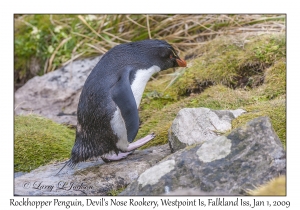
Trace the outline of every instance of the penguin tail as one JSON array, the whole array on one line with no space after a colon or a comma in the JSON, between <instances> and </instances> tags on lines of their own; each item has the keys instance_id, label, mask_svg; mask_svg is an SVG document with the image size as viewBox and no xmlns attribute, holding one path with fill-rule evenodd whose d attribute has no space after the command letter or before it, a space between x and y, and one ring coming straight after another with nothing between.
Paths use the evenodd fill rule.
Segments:
<instances>
[{"instance_id":1,"label":"penguin tail","mask_svg":"<svg viewBox=\"0 0 300 210\"><path fill-rule=\"evenodd\" d=\"M68 159L70 160L66 161L64 165L55 175L56 176L67 166L71 168L74 168L76 164L74 163L73 163L72 159Z\"/></svg>"}]
</instances>

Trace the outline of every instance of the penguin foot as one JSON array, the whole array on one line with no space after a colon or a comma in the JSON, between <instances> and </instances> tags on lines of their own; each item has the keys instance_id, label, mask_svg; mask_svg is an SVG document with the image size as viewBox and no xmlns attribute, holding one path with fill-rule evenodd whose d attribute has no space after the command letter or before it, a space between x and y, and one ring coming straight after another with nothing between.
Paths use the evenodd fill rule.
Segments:
<instances>
[{"instance_id":1,"label":"penguin foot","mask_svg":"<svg viewBox=\"0 0 300 210\"><path fill-rule=\"evenodd\" d=\"M128 152L119 152L119 154L118 155L114 154L106 154L105 156L101 156L101 159L106 163L110 163L108 162L120 160L125 158L130 154L134 152L135 151L130 151Z\"/></svg>"},{"instance_id":2,"label":"penguin foot","mask_svg":"<svg viewBox=\"0 0 300 210\"><path fill-rule=\"evenodd\" d=\"M149 135L145 136L145 137L134 142L129 144L126 150L127 151L121 152L120 151L118 155L114 154L106 154L105 156L101 156L102 160L106 163L113 161L115 161L120 160L125 158L130 154L134 152L134 150L142 146L151 140L156 136L154 135L156 134L152 133Z\"/></svg>"},{"instance_id":3,"label":"penguin foot","mask_svg":"<svg viewBox=\"0 0 300 210\"><path fill-rule=\"evenodd\" d=\"M127 151L131 151L136 149L142 146L154 138L155 138L155 134L154 133L150 133L152 134L145 136L145 137L134 142L129 144L128 148L127 146Z\"/></svg>"}]
</instances>

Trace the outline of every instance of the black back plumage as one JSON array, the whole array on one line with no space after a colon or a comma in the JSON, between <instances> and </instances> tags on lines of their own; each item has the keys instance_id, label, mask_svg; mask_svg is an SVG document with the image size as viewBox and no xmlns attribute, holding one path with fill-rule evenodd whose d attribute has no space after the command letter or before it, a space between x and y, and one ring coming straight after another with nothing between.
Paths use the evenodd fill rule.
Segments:
<instances>
[{"instance_id":1,"label":"black back plumage","mask_svg":"<svg viewBox=\"0 0 300 210\"><path fill-rule=\"evenodd\" d=\"M177 67L178 65L175 59L178 57L174 50L167 42L159 40L145 40L143 41L121 44L111 49L105 54L94 68L88 77L83 87L79 102L77 111L78 123L76 131L76 140L71 154L71 158L68 163L70 165L89 159L88 158L100 156L112 151L118 154L119 150L116 146L118 138L113 132L110 122L114 113L116 110L116 106L120 107L122 115L125 121L127 132L128 141L132 142L137 134L139 122L137 107L130 87L135 77L137 69L147 69L154 65L158 66L163 70L173 67Z\"/></svg>"}]
</instances>

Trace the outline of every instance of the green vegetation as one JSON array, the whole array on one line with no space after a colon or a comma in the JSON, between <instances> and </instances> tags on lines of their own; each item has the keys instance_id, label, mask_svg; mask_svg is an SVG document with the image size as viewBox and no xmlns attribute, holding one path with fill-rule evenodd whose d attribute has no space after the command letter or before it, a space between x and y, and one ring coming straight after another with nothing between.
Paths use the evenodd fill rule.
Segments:
<instances>
[{"instance_id":1,"label":"green vegetation","mask_svg":"<svg viewBox=\"0 0 300 210\"><path fill-rule=\"evenodd\" d=\"M35 115L29 115L27 116L16 116L14 126L15 126L14 147L14 171L30 171L42 165L44 165L52 161L61 160L65 159L70 157L70 152L74 143L75 131L63 125L60 125L48 119L43 118Z\"/></svg>"},{"instance_id":2,"label":"green vegetation","mask_svg":"<svg viewBox=\"0 0 300 210\"><path fill-rule=\"evenodd\" d=\"M271 35L248 37L235 36L226 38L222 37L213 40L204 45L200 46L197 52L202 56L193 60L190 68L184 71L183 75L177 80L173 86L174 91L179 95L183 95L200 91L209 85L222 84L232 88L243 88L247 87L252 88L260 85L264 76L264 70L281 59L285 59L285 38L283 33L279 35Z\"/></svg>"},{"instance_id":3,"label":"green vegetation","mask_svg":"<svg viewBox=\"0 0 300 210\"><path fill-rule=\"evenodd\" d=\"M127 187L123 186L125 187L122 187L118 189L114 190L114 189L109 191L107 194L107 196L115 196L119 195L122 191L125 191L123 190Z\"/></svg>"},{"instance_id":4,"label":"green vegetation","mask_svg":"<svg viewBox=\"0 0 300 210\"><path fill-rule=\"evenodd\" d=\"M137 137L140 138L152 132L156 133L157 137L146 145L145 144L144 148L155 145L168 143L168 130L177 113L181 108L188 107L205 107L213 109L235 109L242 108L248 112L233 121L233 128L243 125L248 121L256 117L263 116L269 116L272 122L274 129L284 145L286 140L286 108L285 104L286 84L285 38L284 33L274 34L239 36L232 36L228 37L222 36L204 44L195 51L197 55L201 55L188 62L188 68L184 69L179 69L174 73L168 72L149 82L146 88L140 108L140 115L142 124ZM149 100L149 94L155 92L155 97ZM242 46L236 43L244 43ZM166 90L165 88L171 83L171 84Z\"/></svg>"}]
</instances>

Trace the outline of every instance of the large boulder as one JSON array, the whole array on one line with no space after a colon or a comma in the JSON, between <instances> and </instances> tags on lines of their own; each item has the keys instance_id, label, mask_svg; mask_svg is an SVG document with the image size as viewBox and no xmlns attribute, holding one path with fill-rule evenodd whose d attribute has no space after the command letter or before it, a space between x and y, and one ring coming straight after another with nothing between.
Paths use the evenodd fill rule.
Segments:
<instances>
[{"instance_id":1,"label":"large boulder","mask_svg":"<svg viewBox=\"0 0 300 210\"><path fill-rule=\"evenodd\" d=\"M42 76L36 76L29 81L15 92L15 114L19 115L22 114L34 113L51 119L59 123L75 125L77 124L77 117L76 113L80 95L82 88L87 77L96 64L97 64L101 57L95 57L71 62L71 63L55 71L46 74Z\"/></svg>"},{"instance_id":2,"label":"large boulder","mask_svg":"<svg viewBox=\"0 0 300 210\"><path fill-rule=\"evenodd\" d=\"M23 175L16 176L14 186L15 186L14 193L16 195L98 195L106 195L113 191L124 188L132 182L136 180L142 172L154 165L165 157L171 153L167 144L162 146L158 146L143 150L138 150L123 160L106 164L101 159L97 159L79 163L74 169L66 167L58 174L56 173L63 167L64 163L62 162L55 163L40 167L30 172Z\"/></svg>"},{"instance_id":3,"label":"large boulder","mask_svg":"<svg viewBox=\"0 0 300 210\"><path fill-rule=\"evenodd\" d=\"M206 108L185 108L180 110L175 118L169 131L169 144L172 152L178 151L178 150L197 143L202 143L208 140L214 139L215 137L219 136L227 131L231 129L231 121L241 115L245 111L241 109L233 110L213 110Z\"/></svg>"},{"instance_id":4,"label":"large boulder","mask_svg":"<svg viewBox=\"0 0 300 210\"><path fill-rule=\"evenodd\" d=\"M278 137L274 131L268 117L260 117L251 121L244 126L234 130L229 134L225 136L219 136L199 144L192 145L178 151L169 156L156 165L148 169L140 175L138 179L128 186L120 195L159 195L164 194L182 189L192 189L203 193L216 194L215 192L220 192L220 194L230 194L241 195L246 194L246 190L250 190L286 172L286 159L284 149Z\"/></svg>"}]
</instances>

